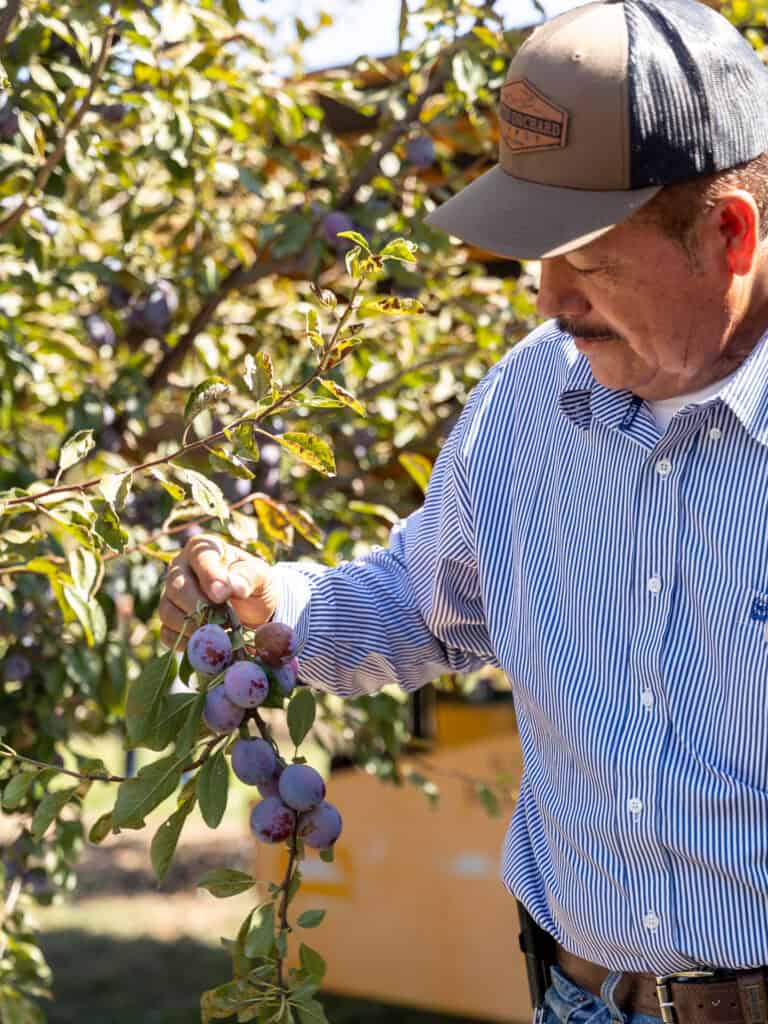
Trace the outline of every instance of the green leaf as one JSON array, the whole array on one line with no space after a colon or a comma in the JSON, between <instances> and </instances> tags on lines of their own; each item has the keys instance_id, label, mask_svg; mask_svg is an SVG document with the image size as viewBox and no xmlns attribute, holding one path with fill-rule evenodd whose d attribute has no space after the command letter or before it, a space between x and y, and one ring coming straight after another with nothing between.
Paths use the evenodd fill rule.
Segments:
<instances>
[{"instance_id":1,"label":"green leaf","mask_svg":"<svg viewBox=\"0 0 768 1024\"><path fill-rule=\"evenodd\" d=\"M357 512L364 514L377 516L385 520L394 526L400 521L400 517L390 508L381 504L363 502L354 500L348 502L348 507L350 511Z\"/></svg>"},{"instance_id":2,"label":"green leaf","mask_svg":"<svg viewBox=\"0 0 768 1024\"><path fill-rule=\"evenodd\" d=\"M484 806L487 813L492 817L500 817L501 811L498 799L491 789L487 786L483 784L477 784L476 791Z\"/></svg>"},{"instance_id":3,"label":"green leaf","mask_svg":"<svg viewBox=\"0 0 768 1024\"><path fill-rule=\"evenodd\" d=\"M228 438L234 442L236 454L241 454L252 460L259 460L260 456L260 450L254 436L252 423L245 422L238 425L233 432L227 432Z\"/></svg>"},{"instance_id":4,"label":"green leaf","mask_svg":"<svg viewBox=\"0 0 768 1024\"><path fill-rule=\"evenodd\" d=\"M302 1001L296 1005L296 1010L299 1020L299 1024L329 1024L324 1008L316 999L308 999Z\"/></svg>"},{"instance_id":5,"label":"green leaf","mask_svg":"<svg viewBox=\"0 0 768 1024\"><path fill-rule=\"evenodd\" d=\"M401 238L397 238L388 243L379 253L379 256L384 259L393 259L401 262L412 263L416 261L416 256L418 252L418 246L414 242Z\"/></svg>"},{"instance_id":6,"label":"green leaf","mask_svg":"<svg viewBox=\"0 0 768 1024\"><path fill-rule=\"evenodd\" d=\"M129 539L129 535L127 531L121 524L120 520L113 507L109 503L98 503L102 506L98 511L98 515L94 527L94 531L112 551L119 553L123 551Z\"/></svg>"},{"instance_id":7,"label":"green leaf","mask_svg":"<svg viewBox=\"0 0 768 1024\"><path fill-rule=\"evenodd\" d=\"M206 690L202 689L194 695L194 700L189 702L184 722L176 738L175 749L177 756L185 756L190 752L199 733L206 696Z\"/></svg>"},{"instance_id":8,"label":"green leaf","mask_svg":"<svg viewBox=\"0 0 768 1024\"><path fill-rule=\"evenodd\" d=\"M333 453L328 444L313 434L300 432L289 432L282 435L274 435L273 440L299 458L306 464L327 476L331 477L335 476L336 468Z\"/></svg>"},{"instance_id":9,"label":"green leaf","mask_svg":"<svg viewBox=\"0 0 768 1024\"><path fill-rule=\"evenodd\" d=\"M353 409L359 415L363 417L367 416L366 410L360 401L355 398L350 392L332 380L320 378L318 383L326 390L338 400L341 404Z\"/></svg>"},{"instance_id":10,"label":"green leaf","mask_svg":"<svg viewBox=\"0 0 768 1024\"><path fill-rule=\"evenodd\" d=\"M77 432L65 443L60 452L58 462L60 474L83 459L95 446L94 434L93 430L83 430Z\"/></svg>"},{"instance_id":11,"label":"green leaf","mask_svg":"<svg viewBox=\"0 0 768 1024\"><path fill-rule=\"evenodd\" d=\"M163 697L153 726L150 735L144 738L142 745L147 748L156 751L162 751L178 737L192 705L198 701L198 693L180 693L170 693ZM182 752L177 746L176 751L180 756Z\"/></svg>"},{"instance_id":12,"label":"green leaf","mask_svg":"<svg viewBox=\"0 0 768 1024\"><path fill-rule=\"evenodd\" d=\"M189 396L184 409L184 418L187 423L195 418L199 413L215 405L231 391L231 386L224 378L213 376L204 380L193 389Z\"/></svg>"},{"instance_id":13,"label":"green leaf","mask_svg":"<svg viewBox=\"0 0 768 1024\"><path fill-rule=\"evenodd\" d=\"M112 812L114 824L119 827L138 829L145 827L145 817L177 789L181 778L184 759L172 754L141 768L137 776L120 784L115 805Z\"/></svg>"},{"instance_id":14,"label":"green leaf","mask_svg":"<svg viewBox=\"0 0 768 1024\"><path fill-rule=\"evenodd\" d=\"M299 949L299 953L301 968L311 977L319 983L321 983L327 970L327 966L322 956L316 951L301 942Z\"/></svg>"},{"instance_id":15,"label":"green leaf","mask_svg":"<svg viewBox=\"0 0 768 1024\"><path fill-rule=\"evenodd\" d=\"M281 511L290 524L302 536L317 549L323 549L323 533L308 513L301 509L281 503Z\"/></svg>"},{"instance_id":16,"label":"green leaf","mask_svg":"<svg viewBox=\"0 0 768 1024\"><path fill-rule=\"evenodd\" d=\"M218 898L225 898L245 892L256 884L256 880L246 873L233 869L219 868L208 871L195 883L197 887L205 888L214 896Z\"/></svg>"},{"instance_id":17,"label":"green leaf","mask_svg":"<svg viewBox=\"0 0 768 1024\"><path fill-rule=\"evenodd\" d=\"M36 772L22 771L19 774L15 775L5 787L2 796L2 808L6 811L10 811L14 809L23 802L29 789L37 774Z\"/></svg>"},{"instance_id":18,"label":"green leaf","mask_svg":"<svg viewBox=\"0 0 768 1024\"><path fill-rule=\"evenodd\" d=\"M304 912L298 917L297 922L299 926L307 929L317 927L324 919L326 912L325 910L309 910Z\"/></svg>"},{"instance_id":19,"label":"green leaf","mask_svg":"<svg viewBox=\"0 0 768 1024\"><path fill-rule=\"evenodd\" d=\"M80 592L68 586L64 586L63 591L66 602L74 612L83 629L88 646L100 645L106 639L107 625L103 611L96 598L84 599Z\"/></svg>"},{"instance_id":20,"label":"green leaf","mask_svg":"<svg viewBox=\"0 0 768 1024\"><path fill-rule=\"evenodd\" d=\"M89 830L88 838L90 842L97 845L103 841L113 830L114 825L111 812L106 812L99 817Z\"/></svg>"},{"instance_id":21,"label":"green leaf","mask_svg":"<svg viewBox=\"0 0 768 1024\"><path fill-rule=\"evenodd\" d=\"M190 485L193 499L200 508L209 515L217 517L223 521L229 518L230 511L222 492L216 484L200 473L186 468L177 470Z\"/></svg>"},{"instance_id":22,"label":"green leaf","mask_svg":"<svg viewBox=\"0 0 768 1024\"><path fill-rule=\"evenodd\" d=\"M419 487L425 495L426 493L432 470L432 462L426 457L416 453L404 453L398 456L398 461Z\"/></svg>"},{"instance_id":23,"label":"green leaf","mask_svg":"<svg viewBox=\"0 0 768 1024\"><path fill-rule=\"evenodd\" d=\"M150 850L151 861L155 874L160 882L164 879L172 861L184 823L196 804L196 796L185 801L161 824L152 839Z\"/></svg>"},{"instance_id":24,"label":"green leaf","mask_svg":"<svg viewBox=\"0 0 768 1024\"><path fill-rule=\"evenodd\" d=\"M101 478L99 485L99 489L106 500L115 510L119 510L124 506L132 486L133 474L129 473L110 474Z\"/></svg>"},{"instance_id":25,"label":"green leaf","mask_svg":"<svg viewBox=\"0 0 768 1024\"><path fill-rule=\"evenodd\" d=\"M128 738L132 747L141 745L154 730L164 696L174 677L176 669L175 657L171 651L162 657L153 659L146 663L139 677L131 683L128 691L125 716Z\"/></svg>"},{"instance_id":26,"label":"green leaf","mask_svg":"<svg viewBox=\"0 0 768 1024\"><path fill-rule=\"evenodd\" d=\"M161 471L153 468L149 471L153 477L158 480L169 495L177 501L182 501L185 497L185 493L182 487L171 481L169 481Z\"/></svg>"},{"instance_id":27,"label":"green leaf","mask_svg":"<svg viewBox=\"0 0 768 1024\"><path fill-rule=\"evenodd\" d=\"M287 723L291 739L295 746L299 747L314 723L316 711L316 700L310 688L306 687L296 689L288 704L287 715Z\"/></svg>"},{"instance_id":28,"label":"green leaf","mask_svg":"<svg viewBox=\"0 0 768 1024\"><path fill-rule=\"evenodd\" d=\"M351 229L350 231L337 232L337 238L346 238L351 240L365 252L370 254L371 250L367 239L360 233Z\"/></svg>"},{"instance_id":29,"label":"green leaf","mask_svg":"<svg viewBox=\"0 0 768 1024\"><path fill-rule=\"evenodd\" d=\"M74 795L78 786L77 786L46 794L38 806L33 818L30 830L33 839L40 840L59 813Z\"/></svg>"},{"instance_id":30,"label":"green leaf","mask_svg":"<svg viewBox=\"0 0 768 1024\"><path fill-rule=\"evenodd\" d=\"M202 817L207 825L213 829L217 828L221 821L226 810L229 784L229 770L227 760L223 751L219 750L216 754L206 760L199 772L197 789Z\"/></svg>"},{"instance_id":31,"label":"green leaf","mask_svg":"<svg viewBox=\"0 0 768 1024\"><path fill-rule=\"evenodd\" d=\"M274 915L274 904L269 904L260 910L258 923L252 926L246 938L244 947L245 955L250 958L266 957L270 953L274 940L274 930L275 926Z\"/></svg>"},{"instance_id":32,"label":"green leaf","mask_svg":"<svg viewBox=\"0 0 768 1024\"><path fill-rule=\"evenodd\" d=\"M213 449L209 451L209 463L214 471L227 473L235 478L249 480L254 478L255 474L235 455L227 452L223 449Z\"/></svg>"},{"instance_id":33,"label":"green leaf","mask_svg":"<svg viewBox=\"0 0 768 1024\"><path fill-rule=\"evenodd\" d=\"M312 347L318 354L322 353L325 347L325 343L319 327L319 315L315 309L311 308L306 311L306 323L305 334Z\"/></svg>"}]
</instances>

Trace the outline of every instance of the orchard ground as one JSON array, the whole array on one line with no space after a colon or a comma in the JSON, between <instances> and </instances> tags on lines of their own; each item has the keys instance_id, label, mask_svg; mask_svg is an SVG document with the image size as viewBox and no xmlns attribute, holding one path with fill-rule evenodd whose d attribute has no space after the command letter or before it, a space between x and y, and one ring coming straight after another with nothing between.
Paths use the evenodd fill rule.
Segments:
<instances>
[{"instance_id":1,"label":"orchard ground","mask_svg":"<svg viewBox=\"0 0 768 1024\"><path fill-rule=\"evenodd\" d=\"M186 1024L199 1019L199 993L231 977L228 953L217 943L220 936L231 938L254 902L254 892L219 900L194 884L208 869L224 866L252 872L255 841L248 831L248 817L255 791L231 775L227 812L218 830L210 830L196 811L187 822L169 873L159 887L151 867L149 845L156 829L174 808L173 796L147 818L148 827L141 831L127 830L97 846L87 843L77 870L79 887L62 902L50 907L37 907L33 914L42 931L41 946L54 973L54 1001L44 1005L50 1024L135 1024ZM323 994L322 998L330 1019L336 1024L471 1024L465 1019ZM76 743L77 752L101 758L115 773L122 774L123 755L118 737L90 741L81 736ZM107 785L95 784L83 806L86 829L111 805ZM328 774L321 752L306 751L323 774ZM142 750L137 751L137 769L158 755ZM10 831L10 815L1 828Z\"/></svg>"}]
</instances>

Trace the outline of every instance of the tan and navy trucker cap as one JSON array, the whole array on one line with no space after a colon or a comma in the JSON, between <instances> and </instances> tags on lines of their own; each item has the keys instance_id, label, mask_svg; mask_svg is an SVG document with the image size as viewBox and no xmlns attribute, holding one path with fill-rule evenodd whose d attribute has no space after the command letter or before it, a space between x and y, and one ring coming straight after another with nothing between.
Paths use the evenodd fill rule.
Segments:
<instances>
[{"instance_id":1,"label":"tan and navy trucker cap","mask_svg":"<svg viewBox=\"0 0 768 1024\"><path fill-rule=\"evenodd\" d=\"M572 10L538 27L513 57L501 94L499 111L500 163L429 214L425 222L484 250L510 258L535 259L559 256L598 238L650 201L663 186L736 166L768 151L768 72L751 46L726 19L697 0L601 0Z\"/></svg>"}]
</instances>

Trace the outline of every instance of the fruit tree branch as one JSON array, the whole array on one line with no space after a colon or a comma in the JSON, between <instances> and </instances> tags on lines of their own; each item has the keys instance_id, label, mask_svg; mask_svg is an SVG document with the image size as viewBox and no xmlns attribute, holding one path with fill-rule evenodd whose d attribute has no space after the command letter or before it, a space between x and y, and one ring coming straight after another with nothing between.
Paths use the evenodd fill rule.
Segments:
<instances>
[{"instance_id":1,"label":"fruit tree branch","mask_svg":"<svg viewBox=\"0 0 768 1024\"><path fill-rule=\"evenodd\" d=\"M115 35L114 18L118 0L112 0L109 13L109 23L102 38L100 53L91 73L89 85L85 95L65 126L52 152L38 170L31 188L22 201L9 215L0 221L0 236L17 224L29 206L34 196L43 190L52 173L64 154L68 136L78 128L91 103L96 88L104 72Z\"/></svg>"}]
</instances>

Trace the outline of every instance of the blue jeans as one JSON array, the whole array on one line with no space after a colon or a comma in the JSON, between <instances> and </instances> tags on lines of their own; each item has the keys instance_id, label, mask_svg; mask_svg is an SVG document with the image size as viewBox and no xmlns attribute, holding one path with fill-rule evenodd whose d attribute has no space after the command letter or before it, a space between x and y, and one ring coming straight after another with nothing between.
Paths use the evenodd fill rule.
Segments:
<instances>
[{"instance_id":1,"label":"blue jeans","mask_svg":"<svg viewBox=\"0 0 768 1024\"><path fill-rule=\"evenodd\" d=\"M545 995L544 1005L536 1015L535 1024L610 1024L615 1021L619 1024L660 1024L660 1017L636 1013L623 1014L612 997L622 977L621 972L613 972L607 976L601 988L600 999L570 981L557 967L551 967L552 983Z\"/></svg>"}]
</instances>

